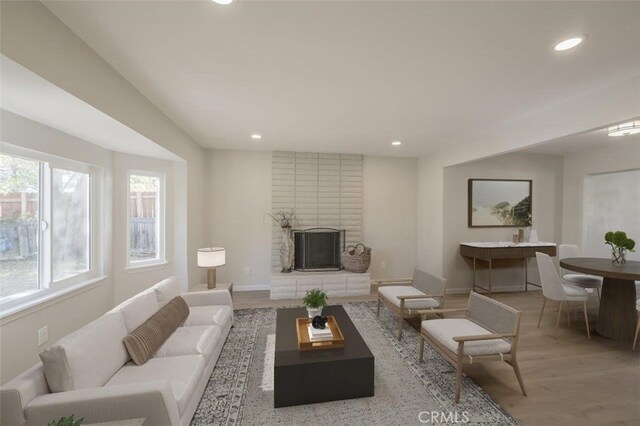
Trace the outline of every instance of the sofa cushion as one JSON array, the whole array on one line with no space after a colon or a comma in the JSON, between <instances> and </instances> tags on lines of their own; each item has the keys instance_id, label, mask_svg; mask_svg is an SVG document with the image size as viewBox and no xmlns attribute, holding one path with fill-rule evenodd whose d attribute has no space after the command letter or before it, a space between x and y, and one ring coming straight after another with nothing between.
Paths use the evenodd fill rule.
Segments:
<instances>
[{"instance_id":1,"label":"sofa cushion","mask_svg":"<svg viewBox=\"0 0 640 426\"><path fill-rule=\"evenodd\" d=\"M134 362L139 365L144 364L162 345L185 320L189 314L189 308L184 300L178 296L173 299L149 318L145 322L124 338L124 343Z\"/></svg>"},{"instance_id":2,"label":"sofa cushion","mask_svg":"<svg viewBox=\"0 0 640 426\"><path fill-rule=\"evenodd\" d=\"M155 292L151 288L129 299L112 310L115 311L121 311L128 332L131 332L137 328L156 312L158 311L159 306Z\"/></svg>"},{"instance_id":3,"label":"sofa cushion","mask_svg":"<svg viewBox=\"0 0 640 426\"><path fill-rule=\"evenodd\" d=\"M384 298L400 308L400 300L397 296L417 296L426 294L412 286L382 286L377 290ZM439 300L432 298L427 298L423 299L413 299L405 300L404 308L411 309L426 309L437 308L439 305Z\"/></svg>"},{"instance_id":4,"label":"sofa cushion","mask_svg":"<svg viewBox=\"0 0 640 426\"><path fill-rule=\"evenodd\" d=\"M180 283L177 277L174 276L166 279L153 286L152 288L155 292L159 307L163 307L165 305L174 298L178 296L182 293Z\"/></svg>"},{"instance_id":5,"label":"sofa cushion","mask_svg":"<svg viewBox=\"0 0 640 426\"><path fill-rule=\"evenodd\" d=\"M437 319L422 321L422 329L447 348L455 353L458 351L458 342L454 341L452 337L470 336L492 334L492 332L467 319ZM511 345L507 340L501 339L496 339L492 340L464 342L464 354L473 356L504 353L508 353L511 349Z\"/></svg>"},{"instance_id":6,"label":"sofa cushion","mask_svg":"<svg viewBox=\"0 0 640 426\"><path fill-rule=\"evenodd\" d=\"M121 312L110 312L72 333L55 343L40 354L47 382L52 392L60 392L86 388L102 386L130 359L123 342L127 332Z\"/></svg>"},{"instance_id":7,"label":"sofa cushion","mask_svg":"<svg viewBox=\"0 0 640 426\"><path fill-rule=\"evenodd\" d=\"M169 382L174 396L178 404L178 408L181 415L183 414L192 396L196 386L204 371L205 361L204 357L200 355L183 356L159 358L153 358L143 365L139 366L132 362L126 363L104 386L110 386L144 382L164 380Z\"/></svg>"},{"instance_id":8,"label":"sofa cushion","mask_svg":"<svg viewBox=\"0 0 640 426\"><path fill-rule=\"evenodd\" d=\"M183 326L216 325L223 327L227 325L232 319L233 312L230 306L214 305L212 306L202 306L190 307L190 312Z\"/></svg>"},{"instance_id":9,"label":"sofa cushion","mask_svg":"<svg viewBox=\"0 0 640 426\"><path fill-rule=\"evenodd\" d=\"M221 328L218 326L194 326L192 327L180 327L170 336L154 354L154 358L188 355L204 355L208 360L212 352L221 335Z\"/></svg>"}]
</instances>

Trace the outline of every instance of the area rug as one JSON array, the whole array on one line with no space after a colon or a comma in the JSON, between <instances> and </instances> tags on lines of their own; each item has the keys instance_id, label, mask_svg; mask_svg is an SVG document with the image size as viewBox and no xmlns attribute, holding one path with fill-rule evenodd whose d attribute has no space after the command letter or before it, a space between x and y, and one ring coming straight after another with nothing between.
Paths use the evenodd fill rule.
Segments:
<instances>
[{"instance_id":1,"label":"area rug","mask_svg":"<svg viewBox=\"0 0 640 426\"><path fill-rule=\"evenodd\" d=\"M276 308L268 308L236 310L232 329L191 423L194 426L217 425L275 425L282 424L297 425L330 424L337 425L377 425L446 424L513 425L518 423L472 380L464 375L460 405L453 404L455 371L449 363L427 343L425 347L424 364L418 364L419 333L405 322L402 342L397 342L396 335L397 320L386 308L382 307L380 318L376 318L376 302L344 304L346 310L375 357L375 397L364 398L273 409L273 359L274 355Z\"/></svg>"}]
</instances>

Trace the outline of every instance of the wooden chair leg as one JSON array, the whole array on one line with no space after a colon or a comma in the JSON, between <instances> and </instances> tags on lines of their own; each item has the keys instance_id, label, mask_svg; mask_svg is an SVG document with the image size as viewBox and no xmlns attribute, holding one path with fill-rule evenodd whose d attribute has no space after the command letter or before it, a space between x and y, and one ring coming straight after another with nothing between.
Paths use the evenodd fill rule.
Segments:
<instances>
[{"instance_id":1,"label":"wooden chair leg","mask_svg":"<svg viewBox=\"0 0 640 426\"><path fill-rule=\"evenodd\" d=\"M567 301L566 304L567 310L566 308L567 314L567 320L568 328L571 328L570 315L571 307L570 302Z\"/></svg>"},{"instance_id":2,"label":"wooden chair leg","mask_svg":"<svg viewBox=\"0 0 640 426\"><path fill-rule=\"evenodd\" d=\"M377 317L379 317L380 313L381 301L380 297L378 297L377 304Z\"/></svg>"},{"instance_id":3,"label":"wooden chair leg","mask_svg":"<svg viewBox=\"0 0 640 426\"><path fill-rule=\"evenodd\" d=\"M543 300L542 309L541 309L538 323L537 328L539 328L543 314L545 307L546 301L547 299L543 297Z\"/></svg>"},{"instance_id":4,"label":"wooden chair leg","mask_svg":"<svg viewBox=\"0 0 640 426\"><path fill-rule=\"evenodd\" d=\"M527 395L522 377L517 362L516 358L511 359L511 364L513 368L519 384L521 388L522 392L524 396L528 396Z\"/></svg>"},{"instance_id":5,"label":"wooden chair leg","mask_svg":"<svg viewBox=\"0 0 640 426\"><path fill-rule=\"evenodd\" d=\"M423 361L423 355L425 342L424 341L424 337L421 332L420 339L419 358L419 363L421 364Z\"/></svg>"},{"instance_id":6,"label":"wooden chair leg","mask_svg":"<svg viewBox=\"0 0 640 426\"><path fill-rule=\"evenodd\" d=\"M556 325L554 338L557 339L558 330L560 318L562 305L565 302L560 302L558 309L557 316Z\"/></svg>"},{"instance_id":7,"label":"wooden chair leg","mask_svg":"<svg viewBox=\"0 0 640 426\"><path fill-rule=\"evenodd\" d=\"M400 308L398 322L398 340L402 340L403 324L404 320L403 316L404 310L404 298L400 303Z\"/></svg>"},{"instance_id":8,"label":"wooden chair leg","mask_svg":"<svg viewBox=\"0 0 640 426\"><path fill-rule=\"evenodd\" d=\"M635 335L632 347L632 351L634 351L637 343L640 332L640 311L638 314L638 319L636 328Z\"/></svg>"},{"instance_id":9,"label":"wooden chair leg","mask_svg":"<svg viewBox=\"0 0 640 426\"><path fill-rule=\"evenodd\" d=\"M457 367L456 374L455 397L455 403L458 404L460 399L461 388L462 370L463 362L464 342L459 342L458 346Z\"/></svg>"},{"instance_id":10,"label":"wooden chair leg","mask_svg":"<svg viewBox=\"0 0 640 426\"><path fill-rule=\"evenodd\" d=\"M587 312L587 308L586 301L583 301L583 307L585 322L588 338L590 341L590 334L588 318Z\"/></svg>"}]
</instances>

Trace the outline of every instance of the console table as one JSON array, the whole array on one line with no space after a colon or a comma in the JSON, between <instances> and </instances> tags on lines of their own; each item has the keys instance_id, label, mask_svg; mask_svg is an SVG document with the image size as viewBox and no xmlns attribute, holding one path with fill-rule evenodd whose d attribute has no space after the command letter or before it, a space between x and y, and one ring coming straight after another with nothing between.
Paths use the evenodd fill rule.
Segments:
<instances>
[{"instance_id":1,"label":"console table","mask_svg":"<svg viewBox=\"0 0 640 426\"><path fill-rule=\"evenodd\" d=\"M542 242L531 243L525 242L521 243L505 242L466 242L460 244L460 255L473 259L473 292L478 288L491 294L492 288L492 264L494 260L501 259L523 259L524 288L526 292L529 284L540 288L540 285L528 281L528 258L535 257L536 252L541 252L552 256L556 256L556 243ZM488 263L488 282L487 287L480 286L476 280L476 261Z\"/></svg>"}]
</instances>

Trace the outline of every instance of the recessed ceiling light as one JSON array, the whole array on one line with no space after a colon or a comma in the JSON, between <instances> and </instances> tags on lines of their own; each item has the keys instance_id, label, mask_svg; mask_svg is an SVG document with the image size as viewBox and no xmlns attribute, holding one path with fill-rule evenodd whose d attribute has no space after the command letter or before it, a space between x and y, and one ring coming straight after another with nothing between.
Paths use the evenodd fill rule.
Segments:
<instances>
[{"instance_id":1,"label":"recessed ceiling light","mask_svg":"<svg viewBox=\"0 0 640 426\"><path fill-rule=\"evenodd\" d=\"M257 140L261 139L263 137L259 134L252 134L251 137L252 139Z\"/></svg>"},{"instance_id":2,"label":"recessed ceiling light","mask_svg":"<svg viewBox=\"0 0 640 426\"><path fill-rule=\"evenodd\" d=\"M560 42L555 45L554 48L557 51L565 51L573 48L577 46L582 43L583 39L583 37L574 37L567 39Z\"/></svg>"},{"instance_id":3,"label":"recessed ceiling light","mask_svg":"<svg viewBox=\"0 0 640 426\"><path fill-rule=\"evenodd\" d=\"M640 120L637 120L623 123L613 126L608 127L608 136L616 137L617 136L626 136L640 133Z\"/></svg>"},{"instance_id":4,"label":"recessed ceiling light","mask_svg":"<svg viewBox=\"0 0 640 426\"><path fill-rule=\"evenodd\" d=\"M398 146L402 145L402 142L401 141L394 141L390 144L394 146Z\"/></svg>"},{"instance_id":5,"label":"recessed ceiling light","mask_svg":"<svg viewBox=\"0 0 640 426\"><path fill-rule=\"evenodd\" d=\"M214 2L221 5L227 5L233 2L233 0L211 0Z\"/></svg>"}]
</instances>

